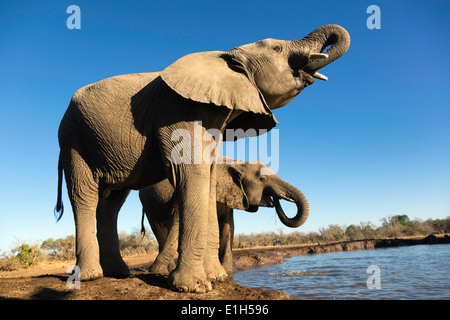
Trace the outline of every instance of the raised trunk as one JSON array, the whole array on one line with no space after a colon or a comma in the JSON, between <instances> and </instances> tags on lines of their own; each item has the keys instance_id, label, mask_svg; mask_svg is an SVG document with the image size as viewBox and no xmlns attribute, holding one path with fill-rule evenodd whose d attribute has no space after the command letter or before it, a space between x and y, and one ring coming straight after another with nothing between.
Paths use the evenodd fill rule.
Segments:
<instances>
[{"instance_id":1,"label":"raised trunk","mask_svg":"<svg viewBox=\"0 0 450 320\"><path fill-rule=\"evenodd\" d=\"M329 24L318 28L302 39L293 41L294 48L298 48L302 55L307 55L309 58L306 66L302 68L305 72L312 74L342 56L348 49L350 45L350 37L347 31L341 26ZM315 55L317 53L326 53L326 56L325 56ZM329 46L331 46L326 52L322 52Z\"/></svg>"},{"instance_id":2,"label":"raised trunk","mask_svg":"<svg viewBox=\"0 0 450 320\"><path fill-rule=\"evenodd\" d=\"M289 184L284 182L282 186L281 191L276 192L277 194L273 196L273 200L276 211L280 220L284 225L288 227L295 228L300 226L305 223L308 217L309 213L309 204L305 196L301 191ZM285 214L280 204L279 199L283 199L294 202L297 207L297 212L294 217L290 218Z\"/></svg>"}]
</instances>

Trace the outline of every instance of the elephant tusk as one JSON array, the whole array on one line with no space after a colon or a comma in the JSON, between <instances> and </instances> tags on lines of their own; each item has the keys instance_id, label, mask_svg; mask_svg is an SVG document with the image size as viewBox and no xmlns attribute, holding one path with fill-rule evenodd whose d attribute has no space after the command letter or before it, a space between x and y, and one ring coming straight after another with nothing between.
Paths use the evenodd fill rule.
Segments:
<instances>
[{"instance_id":1,"label":"elephant tusk","mask_svg":"<svg viewBox=\"0 0 450 320\"><path fill-rule=\"evenodd\" d=\"M277 196L281 199L283 199L287 201L295 203L295 200L288 197L284 195L279 195Z\"/></svg>"},{"instance_id":2,"label":"elephant tusk","mask_svg":"<svg viewBox=\"0 0 450 320\"><path fill-rule=\"evenodd\" d=\"M326 81L329 79L324 75L317 72L315 72L312 76L317 79L323 80Z\"/></svg>"},{"instance_id":3,"label":"elephant tusk","mask_svg":"<svg viewBox=\"0 0 450 320\"><path fill-rule=\"evenodd\" d=\"M323 59L327 59L329 57L328 54L322 53L311 53L309 54L309 58L310 60Z\"/></svg>"},{"instance_id":4,"label":"elephant tusk","mask_svg":"<svg viewBox=\"0 0 450 320\"><path fill-rule=\"evenodd\" d=\"M271 204L274 205L275 201L276 198L279 201L281 199L285 200L289 202L295 203L295 200L290 198L286 196L281 194L277 194L276 196L271 196Z\"/></svg>"}]
</instances>

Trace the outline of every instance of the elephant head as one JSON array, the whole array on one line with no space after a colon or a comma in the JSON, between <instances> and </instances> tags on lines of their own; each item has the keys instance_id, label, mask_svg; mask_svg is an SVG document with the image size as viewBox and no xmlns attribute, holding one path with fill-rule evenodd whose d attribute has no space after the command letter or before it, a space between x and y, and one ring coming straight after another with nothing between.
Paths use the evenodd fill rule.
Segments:
<instances>
[{"instance_id":1,"label":"elephant head","mask_svg":"<svg viewBox=\"0 0 450 320\"><path fill-rule=\"evenodd\" d=\"M350 37L345 29L337 25L325 25L315 30L302 39L291 41L271 39L267 39L238 47L228 51L217 51L194 53L181 58L161 72L161 77L169 87L185 98L204 103L209 103L219 106L224 106L230 109L244 111L226 126L230 129L272 129L277 123L271 111L287 104L299 94L305 87L314 83L314 78L328 80L324 75L317 73L317 71L342 56L350 46ZM226 135L223 140L229 140ZM329 50L323 51L330 46Z\"/></svg>"},{"instance_id":2,"label":"elephant head","mask_svg":"<svg viewBox=\"0 0 450 320\"><path fill-rule=\"evenodd\" d=\"M307 220L309 212L309 205L307 199L301 191L283 180L262 163L258 161L255 163L241 163L225 158L224 165L217 165L217 201L224 204L230 208L245 210L251 212L256 212L260 206L269 207L275 207L276 211L281 222L285 225L293 228L301 226ZM287 217L282 208L279 201L281 199L296 203L297 208L297 212L295 216L291 218Z\"/></svg>"}]
</instances>

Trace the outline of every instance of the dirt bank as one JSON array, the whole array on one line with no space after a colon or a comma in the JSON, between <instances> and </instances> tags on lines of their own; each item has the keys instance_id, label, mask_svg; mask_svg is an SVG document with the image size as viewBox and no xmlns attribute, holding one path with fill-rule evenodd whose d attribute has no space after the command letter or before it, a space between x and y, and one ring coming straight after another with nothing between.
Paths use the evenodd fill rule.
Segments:
<instances>
[{"instance_id":1,"label":"dirt bank","mask_svg":"<svg viewBox=\"0 0 450 320\"><path fill-rule=\"evenodd\" d=\"M42 263L38 267L24 270L5 272L0 272L0 299L26 299L69 300L225 300L287 300L290 296L280 291L268 290L237 285L233 280L222 283L216 283L212 292L201 294L193 294L177 293L167 288L167 276L153 275L143 271L155 260L155 255L144 255L146 256L125 257L124 259L132 270L130 278L124 279L102 278L94 281L82 282L80 290L67 288L67 281L69 276L66 272L68 267L74 264L74 261L62 262ZM234 250L234 267L238 271L249 267L280 263L285 259L295 255L367 249L408 245L450 243L450 237L445 235L422 238L382 239L365 240L323 244L270 247Z\"/></svg>"}]
</instances>

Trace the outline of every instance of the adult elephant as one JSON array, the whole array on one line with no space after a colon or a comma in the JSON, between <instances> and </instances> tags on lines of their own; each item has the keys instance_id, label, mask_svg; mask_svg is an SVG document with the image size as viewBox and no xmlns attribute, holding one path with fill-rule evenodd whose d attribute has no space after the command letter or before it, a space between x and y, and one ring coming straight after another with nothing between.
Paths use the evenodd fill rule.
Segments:
<instances>
[{"instance_id":1,"label":"adult elephant","mask_svg":"<svg viewBox=\"0 0 450 320\"><path fill-rule=\"evenodd\" d=\"M102 276L125 277L130 273L120 255L117 231L117 214L131 189L142 189L167 178L176 190L180 211L180 255L177 267L168 277L169 286L177 291L204 292L211 289L210 279L221 279L227 276L218 259L219 240L215 192L216 186L214 161L217 152L211 150L210 142L197 136L206 136L214 129L222 133L227 129L242 128L246 133L249 128L271 130L277 123L271 111L287 104L307 86L314 82L313 77L325 78L316 71L343 55L349 46L350 40L348 33L341 26L327 25L317 29L301 40L291 41L267 39L230 50L194 53L181 58L161 72L122 75L106 79L79 89L73 96L59 127L60 154L58 168L58 198L56 208L57 220L62 216L61 190L63 170L74 215L76 230L76 255L82 281ZM183 157L175 152L181 143ZM325 53L321 53L327 46L331 46Z\"/></svg>"},{"instance_id":2,"label":"adult elephant","mask_svg":"<svg viewBox=\"0 0 450 320\"><path fill-rule=\"evenodd\" d=\"M232 274L232 247L234 232L234 226L233 209L245 210L251 212L256 212L260 206L267 207L275 207L280 220L285 225L293 228L301 226L307 219L309 212L309 204L302 192L282 179L261 162L251 163L242 163L226 158L219 157L217 167L217 212L220 236L219 259L228 274ZM169 181L166 179L158 183L139 191L139 197L143 207L142 218L142 232L145 232L144 225L144 214L146 215L152 230L155 235L159 245L159 254L150 268L150 272L166 274L174 268L173 258L178 246L179 219L178 208L175 194L175 190ZM279 202L281 198L295 203L297 207L297 213L293 218L287 218Z\"/></svg>"}]
</instances>

